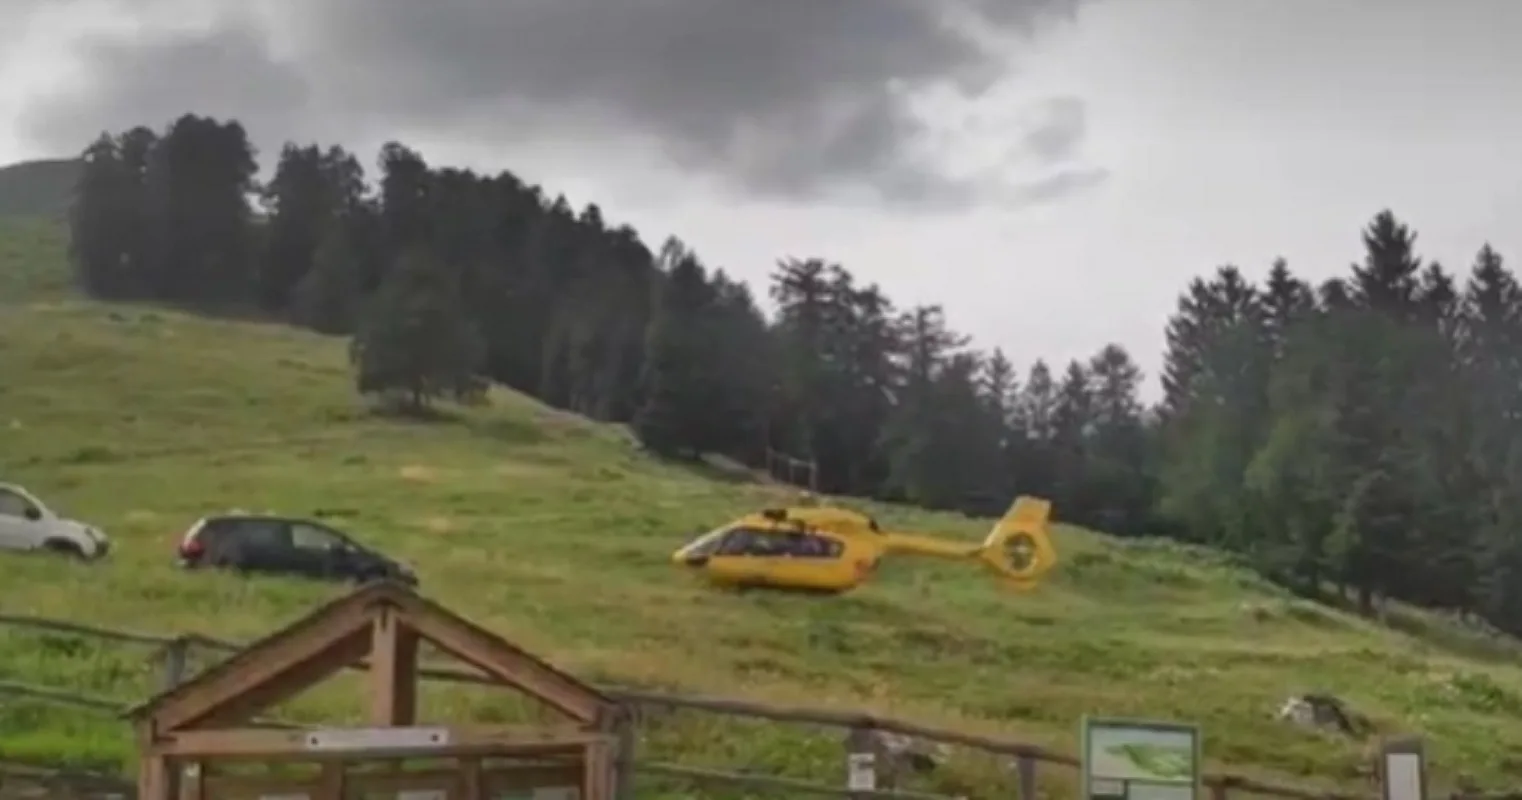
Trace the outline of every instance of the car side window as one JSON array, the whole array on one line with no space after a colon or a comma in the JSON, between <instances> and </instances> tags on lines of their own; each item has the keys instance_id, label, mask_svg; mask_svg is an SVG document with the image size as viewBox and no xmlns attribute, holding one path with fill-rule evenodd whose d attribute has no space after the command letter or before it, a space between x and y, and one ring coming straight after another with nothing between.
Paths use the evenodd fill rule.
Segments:
<instances>
[{"instance_id":1,"label":"car side window","mask_svg":"<svg viewBox=\"0 0 1522 800\"><path fill-rule=\"evenodd\" d=\"M245 519L237 521L229 526L217 526L221 528L231 528L233 535L240 545L260 550L277 550L291 547L291 535L287 525L283 521L272 519Z\"/></svg>"},{"instance_id":2,"label":"car side window","mask_svg":"<svg viewBox=\"0 0 1522 800\"><path fill-rule=\"evenodd\" d=\"M15 492L0 488L0 516L6 516L25 519L29 510L33 508L32 503L25 497Z\"/></svg>"},{"instance_id":3,"label":"car side window","mask_svg":"<svg viewBox=\"0 0 1522 800\"><path fill-rule=\"evenodd\" d=\"M333 551L345 549L346 543L344 539L333 531L311 523L301 522L295 522L290 525L292 545L298 548L310 550Z\"/></svg>"}]
</instances>

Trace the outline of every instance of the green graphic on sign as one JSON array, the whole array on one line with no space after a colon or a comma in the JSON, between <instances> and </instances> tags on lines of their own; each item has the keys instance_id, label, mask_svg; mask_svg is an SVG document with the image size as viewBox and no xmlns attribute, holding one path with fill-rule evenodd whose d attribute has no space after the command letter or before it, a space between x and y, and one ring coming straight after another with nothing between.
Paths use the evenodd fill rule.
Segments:
<instances>
[{"instance_id":1,"label":"green graphic on sign","mask_svg":"<svg viewBox=\"0 0 1522 800\"><path fill-rule=\"evenodd\" d=\"M1200 740L1198 727L1171 723L1084 717L1082 730L1084 795L1087 800L1196 800L1200 777Z\"/></svg>"}]
</instances>

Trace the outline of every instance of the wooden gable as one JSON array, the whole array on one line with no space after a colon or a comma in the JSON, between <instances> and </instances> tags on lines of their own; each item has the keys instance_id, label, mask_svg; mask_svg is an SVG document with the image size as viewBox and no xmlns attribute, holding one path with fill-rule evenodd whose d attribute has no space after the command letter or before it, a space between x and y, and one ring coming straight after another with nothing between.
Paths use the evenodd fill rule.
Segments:
<instances>
[{"instance_id":1,"label":"wooden gable","mask_svg":"<svg viewBox=\"0 0 1522 800\"><path fill-rule=\"evenodd\" d=\"M385 582L368 585L324 605L307 616L241 650L215 667L127 712L149 738L180 730L244 725L258 713L308 689L345 668L368 660L372 725L403 726L415 723L418 642L425 639L443 652L481 671L486 677L536 698L583 727L601 726L610 718L615 702L593 688L398 583Z\"/></svg>"}]
</instances>

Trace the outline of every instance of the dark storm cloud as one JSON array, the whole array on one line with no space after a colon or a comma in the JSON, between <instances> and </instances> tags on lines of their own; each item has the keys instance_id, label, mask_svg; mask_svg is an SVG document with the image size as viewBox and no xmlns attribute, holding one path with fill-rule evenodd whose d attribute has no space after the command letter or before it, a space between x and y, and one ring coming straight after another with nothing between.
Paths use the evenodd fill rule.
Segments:
<instances>
[{"instance_id":1,"label":"dark storm cloud","mask_svg":"<svg viewBox=\"0 0 1522 800\"><path fill-rule=\"evenodd\" d=\"M95 82L85 95L40 103L26 121L30 134L41 141L83 143L104 130L119 130L143 123L157 128L188 111L222 117L237 117L258 127L256 131L288 130L297 125L309 102L309 88L296 67L272 62L261 30L248 25L230 24L206 32L168 34L134 42L95 37L80 41L79 52L95 71Z\"/></svg>"},{"instance_id":2,"label":"dark storm cloud","mask_svg":"<svg viewBox=\"0 0 1522 800\"><path fill-rule=\"evenodd\" d=\"M1072 12L1078 0L288 0L291 24L300 28L303 44L295 65L277 64L249 26L231 26L194 38L93 45L83 53L97 80L91 91L76 97L55 98L34 109L31 128L39 137L77 137L123 118L158 120L189 107L235 113L264 137L293 135L288 126L320 116L350 135L385 136L396 128L509 142L557 137L656 142L674 164L714 176L749 194L795 200L856 191L894 205L960 206L989 195L1047 197L1055 184L1049 176L1025 187L949 178L923 153L928 126L908 108L905 95L921 89L947 87L975 95L1008 71L1010 54L1043 23ZM1082 104L1066 98L1033 109L1033 122L1013 135L1012 160L1070 161L1084 137ZM319 99L314 109L305 103L307 86Z\"/></svg>"}]
</instances>

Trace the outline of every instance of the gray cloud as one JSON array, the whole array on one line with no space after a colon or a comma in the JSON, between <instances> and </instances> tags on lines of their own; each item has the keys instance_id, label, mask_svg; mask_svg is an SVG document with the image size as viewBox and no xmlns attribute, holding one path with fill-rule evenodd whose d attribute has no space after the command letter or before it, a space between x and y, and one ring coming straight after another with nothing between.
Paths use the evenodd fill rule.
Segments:
<instances>
[{"instance_id":1,"label":"gray cloud","mask_svg":"<svg viewBox=\"0 0 1522 800\"><path fill-rule=\"evenodd\" d=\"M310 103L310 88L295 65L272 62L261 32L247 25L229 24L206 32L167 34L132 43L105 37L90 37L80 41L79 52L95 70L96 79L84 96L51 98L35 105L25 121L29 134L42 141L87 141L103 129L118 130L140 123L158 127L187 111L247 120L249 110L262 133L291 135Z\"/></svg>"},{"instance_id":2,"label":"gray cloud","mask_svg":"<svg viewBox=\"0 0 1522 800\"><path fill-rule=\"evenodd\" d=\"M1052 162L1068 161L1076 157L1087 131L1087 121L1086 108L1080 99L1072 97L1056 97L1046 99L1033 105L1026 115L1026 127L1023 142L1029 153L1040 159Z\"/></svg>"},{"instance_id":3,"label":"gray cloud","mask_svg":"<svg viewBox=\"0 0 1522 800\"><path fill-rule=\"evenodd\" d=\"M574 137L616 143L656 142L669 160L683 168L710 176L745 194L784 199L853 196L890 205L948 208L1000 197L1055 198L1095 182L1040 178L1031 183L949 177L925 147L932 128L909 109L907 97L918 91L945 87L973 96L1012 69L1011 56L1046 23L1074 12L1078 0L444 0L281 0L299 45L288 64L276 59L259 27L234 19L208 32L138 41L92 41L78 51L94 78L88 92L40 100L24 119L35 139L78 142L104 127L163 120L187 109L237 116L259 136L274 139L329 131L374 138L398 129L521 144ZM1082 102L1062 97L1033 107L1027 125L1011 132L1010 160L1058 166L1058 174L1070 174L1085 134Z\"/></svg>"}]
</instances>

